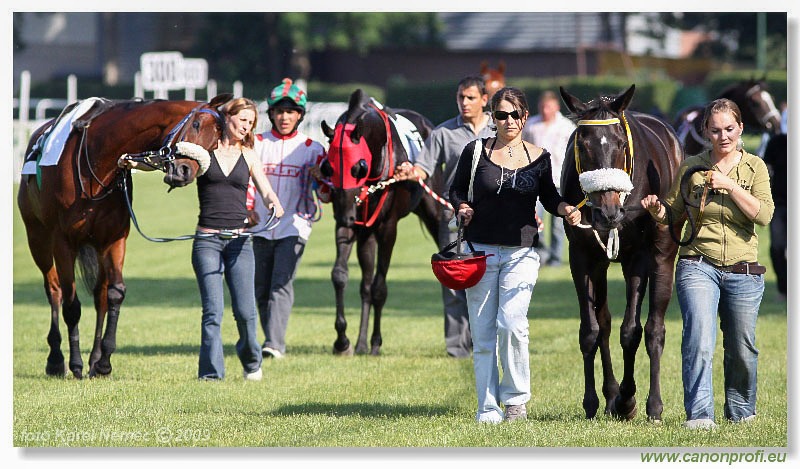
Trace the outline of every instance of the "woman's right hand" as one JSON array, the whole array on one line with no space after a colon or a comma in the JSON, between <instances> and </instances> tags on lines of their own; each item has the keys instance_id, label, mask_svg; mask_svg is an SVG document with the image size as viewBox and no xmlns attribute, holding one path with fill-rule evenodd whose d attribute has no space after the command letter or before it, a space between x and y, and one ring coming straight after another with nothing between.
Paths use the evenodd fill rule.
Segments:
<instances>
[{"instance_id":1,"label":"woman's right hand","mask_svg":"<svg viewBox=\"0 0 800 469\"><path fill-rule=\"evenodd\" d=\"M662 212L663 206L659 200L657 195L651 194L641 199L641 204L643 208L647 210L653 218L662 218Z\"/></svg>"},{"instance_id":2,"label":"woman's right hand","mask_svg":"<svg viewBox=\"0 0 800 469\"><path fill-rule=\"evenodd\" d=\"M457 216L461 220L461 224L464 226L468 226L474 213L473 209L469 205L462 203L459 207Z\"/></svg>"}]
</instances>

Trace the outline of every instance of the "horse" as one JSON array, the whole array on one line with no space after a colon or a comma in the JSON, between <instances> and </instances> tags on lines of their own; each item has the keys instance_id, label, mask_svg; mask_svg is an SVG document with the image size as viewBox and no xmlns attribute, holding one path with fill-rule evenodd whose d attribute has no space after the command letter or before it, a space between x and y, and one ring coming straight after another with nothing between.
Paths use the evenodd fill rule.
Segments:
<instances>
[{"instance_id":1,"label":"horse","mask_svg":"<svg viewBox=\"0 0 800 469\"><path fill-rule=\"evenodd\" d=\"M725 88L717 97L730 99L740 108L745 129L749 131L765 132L771 135L775 135L781 132L781 113L776 107L772 95L769 93L764 79L750 79L735 83ZM693 155L699 153L707 148L705 139L703 135L702 123L704 106L692 106L679 112L672 126L678 134L687 155Z\"/></svg>"},{"instance_id":2,"label":"horse","mask_svg":"<svg viewBox=\"0 0 800 469\"><path fill-rule=\"evenodd\" d=\"M483 77L486 85L486 89L489 99L500 89L506 86L505 77L504 73L506 68L504 61L500 61L496 69L489 68L487 60L481 63L480 75Z\"/></svg>"},{"instance_id":3,"label":"horse","mask_svg":"<svg viewBox=\"0 0 800 469\"><path fill-rule=\"evenodd\" d=\"M409 122L416 128L418 143L424 143L433 127L429 120L413 110L383 107L360 89L356 89L350 97L347 110L340 115L333 129L324 121L320 124L330 143L328 155L320 164L321 174L329 180L335 225L336 257L331 276L335 292L337 337L333 345L333 353L337 355L353 355L353 347L346 334L347 322L345 318L344 292L348 281L348 260L355 242L362 277L360 286L361 306L361 320L355 354L368 353L367 340L370 311L374 307L374 321L369 350L370 355L379 355L382 343L381 324L382 311L388 296L386 278L397 235L398 221L413 212L417 215L438 246L438 221L442 214L443 206L420 184L411 180L396 182L393 176L396 165L410 160L411 150L403 144ZM434 194L444 186L440 170L427 179Z\"/></svg>"},{"instance_id":4,"label":"horse","mask_svg":"<svg viewBox=\"0 0 800 469\"><path fill-rule=\"evenodd\" d=\"M569 245L569 263L580 311L579 343L583 358L585 385L582 405L587 419L595 418L599 405L594 376L594 358L599 348L603 373L602 391L606 401L605 413L626 420L634 419L637 412L634 367L636 353L642 338L641 307L649 283L649 310L644 330L645 346L650 360L649 389L646 412L651 421L660 422L663 409L660 387L660 362L665 340L664 316L672 294L675 255L679 248L668 226L657 224L638 202L647 194L666 195L684 155L679 140L670 126L654 116L626 110L635 91L633 86L618 96L602 96L586 103L571 95L562 87L560 93L577 126L570 138L561 177L562 195L567 202L579 208L582 214L581 225L565 227ZM618 383L614 375L609 348L611 317L608 304L607 273L611 262L620 263L626 286L626 306L620 329L620 343L623 353L624 368L622 382Z\"/></svg>"},{"instance_id":5,"label":"horse","mask_svg":"<svg viewBox=\"0 0 800 469\"><path fill-rule=\"evenodd\" d=\"M96 317L93 345L89 357L89 377L105 377L112 373L110 357L116 349L116 333L120 310L126 291L122 273L130 222L129 206L132 196L122 188L132 187L131 173L118 167L118 160L122 155L165 171L164 182L172 189L190 184L197 175L200 162L177 151L185 141L208 151L216 147L223 127L216 107L231 99L231 94L216 96L209 104L191 101L135 100L116 101L97 99L83 116L65 125L59 125L63 120L53 119L38 128L29 140L26 155L43 157L42 150L59 127L68 133L56 165L39 166L40 177L22 173L17 201L26 232L29 249L35 263L43 275L45 292L51 311L47 341L49 348L45 371L47 376L62 377L66 375L59 320L61 307L68 334L69 348L69 369L76 379L83 378L83 362L80 351L78 326L81 316L81 304L76 290L75 273L76 258L80 269L81 277L93 295ZM73 103L61 113L65 117L78 103Z\"/></svg>"}]
</instances>

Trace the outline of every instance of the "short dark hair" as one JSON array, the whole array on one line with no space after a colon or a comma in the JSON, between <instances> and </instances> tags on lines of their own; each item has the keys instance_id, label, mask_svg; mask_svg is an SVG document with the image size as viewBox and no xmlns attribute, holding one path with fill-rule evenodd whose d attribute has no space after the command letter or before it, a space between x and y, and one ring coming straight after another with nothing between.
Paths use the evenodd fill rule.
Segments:
<instances>
[{"instance_id":1,"label":"short dark hair","mask_svg":"<svg viewBox=\"0 0 800 469\"><path fill-rule=\"evenodd\" d=\"M459 90L468 88L474 86L478 88L481 95L487 94L485 81L483 77L479 75L472 75L462 78L459 82L457 88Z\"/></svg>"}]
</instances>

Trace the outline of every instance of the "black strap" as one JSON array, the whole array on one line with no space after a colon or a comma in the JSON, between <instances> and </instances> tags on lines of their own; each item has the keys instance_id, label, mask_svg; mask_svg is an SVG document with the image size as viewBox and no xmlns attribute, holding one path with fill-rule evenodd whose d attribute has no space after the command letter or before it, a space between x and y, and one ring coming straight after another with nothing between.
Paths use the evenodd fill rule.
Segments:
<instances>
[{"instance_id":1,"label":"black strap","mask_svg":"<svg viewBox=\"0 0 800 469\"><path fill-rule=\"evenodd\" d=\"M669 228L669 232L674 241L680 246L687 246L693 242L699 232L699 224L701 220L706 203L706 199L708 194L708 187L705 188L701 200L697 205L691 202L688 186L688 182L692 175L697 172L711 170L707 166L701 165L697 165L689 168L684 174L681 179L680 186L681 194L684 204L699 209L697 218L693 220L687 213L687 220L690 226L689 235L687 239L683 241L680 240L679 235L675 234L672 226L674 221L673 219L671 206L667 202L660 198L658 200L664 206Z\"/></svg>"}]
</instances>

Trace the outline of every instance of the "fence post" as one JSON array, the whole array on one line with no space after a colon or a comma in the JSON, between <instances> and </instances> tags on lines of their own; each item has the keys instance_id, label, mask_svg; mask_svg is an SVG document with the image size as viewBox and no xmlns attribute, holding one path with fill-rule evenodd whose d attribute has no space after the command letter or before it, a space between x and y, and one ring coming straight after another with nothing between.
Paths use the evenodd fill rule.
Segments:
<instances>
[{"instance_id":1,"label":"fence post","mask_svg":"<svg viewBox=\"0 0 800 469\"><path fill-rule=\"evenodd\" d=\"M67 104L75 103L78 99L77 86L77 78L75 74L70 74L67 78Z\"/></svg>"}]
</instances>

